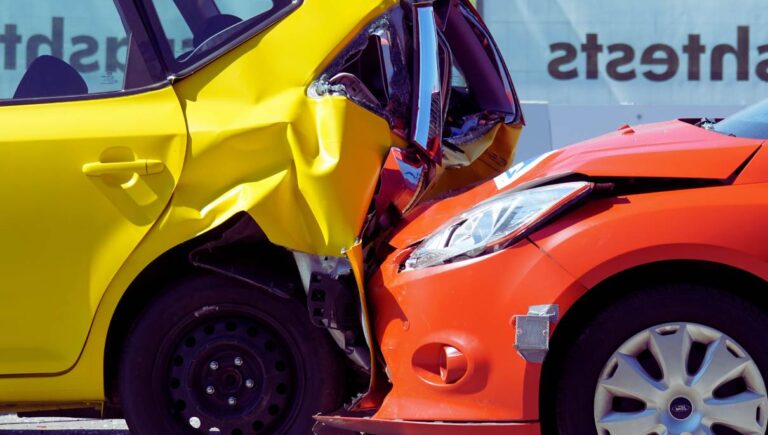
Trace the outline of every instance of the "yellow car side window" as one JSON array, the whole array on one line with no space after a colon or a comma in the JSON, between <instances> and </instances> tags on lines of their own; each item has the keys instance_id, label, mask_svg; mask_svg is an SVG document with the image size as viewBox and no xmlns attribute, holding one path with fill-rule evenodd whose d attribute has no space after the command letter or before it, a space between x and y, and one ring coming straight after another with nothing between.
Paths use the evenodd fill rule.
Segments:
<instances>
[{"instance_id":1,"label":"yellow car side window","mask_svg":"<svg viewBox=\"0 0 768 435\"><path fill-rule=\"evenodd\" d=\"M118 7L119 2L99 0L37 0L33 1L15 0L0 0L0 9L3 13L0 23L0 40L4 48L0 52L0 100L33 100L74 97L117 92L142 87L156 82L161 75L157 70L151 75L137 45L146 38L143 27L127 28L128 23L138 21L128 17L134 10L124 11Z\"/></svg>"},{"instance_id":2,"label":"yellow car side window","mask_svg":"<svg viewBox=\"0 0 768 435\"><path fill-rule=\"evenodd\" d=\"M225 51L257 33L262 29L291 12L302 3L298 0L202 0L191 2L185 2L174 0L145 0L150 19L160 40L159 45L166 59L166 63L173 73L184 75L198 66L206 63Z\"/></svg>"},{"instance_id":3,"label":"yellow car side window","mask_svg":"<svg viewBox=\"0 0 768 435\"><path fill-rule=\"evenodd\" d=\"M157 13L166 35L167 41L174 58L181 58L186 53L191 51L193 47L193 33L173 0L155 0L154 2Z\"/></svg>"}]
</instances>

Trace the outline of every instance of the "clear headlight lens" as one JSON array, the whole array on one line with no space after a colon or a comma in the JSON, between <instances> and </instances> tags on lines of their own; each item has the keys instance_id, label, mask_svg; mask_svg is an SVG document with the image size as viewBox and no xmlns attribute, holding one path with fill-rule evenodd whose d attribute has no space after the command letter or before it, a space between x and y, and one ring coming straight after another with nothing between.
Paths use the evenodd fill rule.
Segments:
<instances>
[{"instance_id":1,"label":"clear headlight lens","mask_svg":"<svg viewBox=\"0 0 768 435\"><path fill-rule=\"evenodd\" d=\"M465 258L470 258L501 249L525 236L527 232L566 207L574 203L592 190L593 184L586 182L571 182L540 187L527 190L501 193L479 204L456 218L421 242L406 261L405 266L407 270L426 268Z\"/></svg>"}]
</instances>

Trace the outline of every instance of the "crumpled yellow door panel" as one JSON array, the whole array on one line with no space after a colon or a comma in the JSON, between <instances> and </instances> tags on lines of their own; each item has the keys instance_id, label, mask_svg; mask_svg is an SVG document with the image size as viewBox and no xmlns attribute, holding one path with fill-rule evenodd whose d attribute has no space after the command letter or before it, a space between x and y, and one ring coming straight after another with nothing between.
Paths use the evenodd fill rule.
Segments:
<instances>
[{"instance_id":1,"label":"crumpled yellow door panel","mask_svg":"<svg viewBox=\"0 0 768 435\"><path fill-rule=\"evenodd\" d=\"M199 220L207 227L210 223L232 215L232 211L248 211L274 244L319 255L340 255L342 249L352 246L360 230L377 181L383 158L390 145L390 132L386 121L341 97L308 98L299 89L263 104L223 107L210 113L221 118L219 122L212 120L205 125L226 125L218 131L191 131L191 158L182 178L173 203L176 219L191 221Z\"/></svg>"},{"instance_id":2,"label":"crumpled yellow door panel","mask_svg":"<svg viewBox=\"0 0 768 435\"><path fill-rule=\"evenodd\" d=\"M326 63L371 19L396 2L363 1L340 4L314 0L306 3L277 26L176 85L177 92L186 112L190 135L189 157L173 202L172 222L165 222L163 227L185 221L220 221L237 211L248 211L274 244L317 255L340 255L342 249L352 246L360 231L372 197L384 156L391 143L389 126L385 120L342 97L310 98L307 94L307 87ZM206 222L197 231L209 227Z\"/></svg>"},{"instance_id":3,"label":"crumpled yellow door panel","mask_svg":"<svg viewBox=\"0 0 768 435\"><path fill-rule=\"evenodd\" d=\"M513 163L518 140L523 130L523 124L499 124L482 139L466 147L463 153L455 153L455 159L449 150L445 162L459 161L462 166L440 168L436 179L425 195L424 199L432 198L450 191L471 185L490 179L507 170Z\"/></svg>"}]
</instances>

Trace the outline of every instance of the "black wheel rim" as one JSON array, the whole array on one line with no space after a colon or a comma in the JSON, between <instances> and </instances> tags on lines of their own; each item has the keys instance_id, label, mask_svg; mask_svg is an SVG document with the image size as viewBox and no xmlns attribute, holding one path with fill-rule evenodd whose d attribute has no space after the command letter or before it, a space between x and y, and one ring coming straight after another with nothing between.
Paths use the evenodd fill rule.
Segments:
<instances>
[{"instance_id":1,"label":"black wheel rim","mask_svg":"<svg viewBox=\"0 0 768 435\"><path fill-rule=\"evenodd\" d=\"M172 339L166 340L166 363L161 377L165 379L172 413L178 420L180 426L191 432L216 432L232 435L274 433L291 419L297 406L296 393L301 387L301 380L298 376L295 348L285 334L278 332L280 328L267 318L235 309L227 313L219 312L215 317L197 318L191 321Z\"/></svg>"}]
</instances>

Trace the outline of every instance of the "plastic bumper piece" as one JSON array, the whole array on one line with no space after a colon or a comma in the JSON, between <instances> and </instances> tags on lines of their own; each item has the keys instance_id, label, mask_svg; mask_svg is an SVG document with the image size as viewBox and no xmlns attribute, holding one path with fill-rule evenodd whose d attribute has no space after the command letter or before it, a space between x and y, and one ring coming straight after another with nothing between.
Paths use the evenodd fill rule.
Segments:
<instances>
[{"instance_id":1,"label":"plastic bumper piece","mask_svg":"<svg viewBox=\"0 0 768 435\"><path fill-rule=\"evenodd\" d=\"M529 435L540 435L540 427L538 422L513 422L483 423L470 422L466 423L437 421L433 422L394 420L385 420L363 417L339 416L319 416L315 417L318 423L314 430L316 435L349 435L363 433L381 435Z\"/></svg>"}]
</instances>

